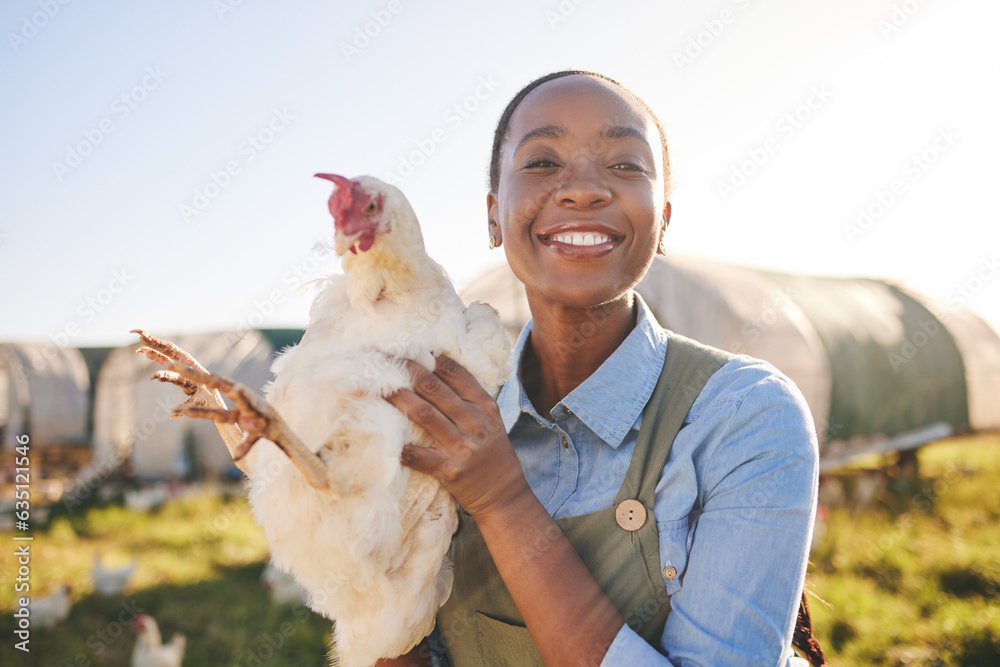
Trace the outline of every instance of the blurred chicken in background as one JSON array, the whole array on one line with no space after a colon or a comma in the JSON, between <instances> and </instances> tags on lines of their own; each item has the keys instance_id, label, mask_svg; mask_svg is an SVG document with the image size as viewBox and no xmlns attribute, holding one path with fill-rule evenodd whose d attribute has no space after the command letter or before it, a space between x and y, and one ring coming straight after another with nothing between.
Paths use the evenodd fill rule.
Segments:
<instances>
[{"instance_id":1,"label":"blurred chicken in background","mask_svg":"<svg viewBox=\"0 0 1000 667\"><path fill-rule=\"evenodd\" d=\"M92 577L95 591L101 595L108 596L118 595L123 591L137 565L137 560L131 559L124 567L112 570L105 568L102 564L102 554L98 551L94 556L92 571Z\"/></svg>"},{"instance_id":2,"label":"blurred chicken in background","mask_svg":"<svg viewBox=\"0 0 1000 667\"><path fill-rule=\"evenodd\" d=\"M131 657L130 667L181 667L186 645L186 636L180 633L175 633L168 644L163 644L157 622L150 616L140 613L134 618L133 627L138 635L137 641Z\"/></svg>"}]
</instances>

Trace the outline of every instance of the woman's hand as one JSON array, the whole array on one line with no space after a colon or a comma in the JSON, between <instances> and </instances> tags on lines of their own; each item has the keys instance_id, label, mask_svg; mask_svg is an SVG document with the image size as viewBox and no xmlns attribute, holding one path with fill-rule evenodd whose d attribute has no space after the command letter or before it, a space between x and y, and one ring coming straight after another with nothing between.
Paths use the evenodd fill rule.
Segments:
<instances>
[{"instance_id":1,"label":"woman's hand","mask_svg":"<svg viewBox=\"0 0 1000 667\"><path fill-rule=\"evenodd\" d=\"M427 431L434 441L431 447L405 445L402 455L403 464L440 480L463 508L475 517L506 507L522 493L531 493L508 437L496 402L464 367L446 356L439 356L433 374L412 360L405 362L414 381L414 390L403 389L386 398L390 403Z\"/></svg>"},{"instance_id":2,"label":"woman's hand","mask_svg":"<svg viewBox=\"0 0 1000 667\"><path fill-rule=\"evenodd\" d=\"M405 446L402 458L403 464L441 480L463 508L473 516L494 561L542 657L545 664L587 664L599 662L625 621L598 585L563 533L530 489L506 433L496 402L460 364L444 356L438 358L433 374L413 362L406 362L414 380L414 390L402 390L386 399L429 433L434 440L432 447ZM546 558L538 558L525 545L537 539L545 539Z\"/></svg>"}]
</instances>

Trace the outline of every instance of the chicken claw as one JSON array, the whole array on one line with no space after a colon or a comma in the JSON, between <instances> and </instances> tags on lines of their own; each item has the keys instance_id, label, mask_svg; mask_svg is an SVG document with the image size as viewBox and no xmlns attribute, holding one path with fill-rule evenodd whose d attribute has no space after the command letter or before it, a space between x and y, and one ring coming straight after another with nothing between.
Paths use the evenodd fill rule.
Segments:
<instances>
[{"instance_id":1,"label":"chicken claw","mask_svg":"<svg viewBox=\"0 0 1000 667\"><path fill-rule=\"evenodd\" d=\"M190 397L195 395L198 391L200 387L194 383L182 377L174 371L162 370L155 373L150 379L154 379L163 382L174 384L182 389L186 395Z\"/></svg>"},{"instance_id":2,"label":"chicken claw","mask_svg":"<svg viewBox=\"0 0 1000 667\"><path fill-rule=\"evenodd\" d=\"M131 332L138 334L144 346L136 351L166 368L153 375L151 379L178 385L189 398L182 406L197 407L222 410L228 410L219 391L191 381L178 373L175 364L181 363L207 373L204 367L191 355L173 343L164 340L138 328ZM250 472L245 464L235 455L245 436L233 419L212 419L237 466L247 477L251 477ZM184 414L175 412L175 418Z\"/></svg>"},{"instance_id":3,"label":"chicken claw","mask_svg":"<svg viewBox=\"0 0 1000 667\"><path fill-rule=\"evenodd\" d=\"M242 441L233 453L234 460L241 460L260 438L280 437L282 429L289 430L273 407L245 386L233 380L178 362L171 367L181 379L196 385L218 390L236 404L235 409L230 409L183 404L175 408L175 413L196 418L205 418L226 423L235 423L245 432Z\"/></svg>"},{"instance_id":4,"label":"chicken claw","mask_svg":"<svg viewBox=\"0 0 1000 667\"><path fill-rule=\"evenodd\" d=\"M147 347L138 349L138 353L144 353L150 359L166 366L170 360L179 361L202 371L206 370L194 357L171 342L159 338L141 329L136 329L130 331L139 335L141 340Z\"/></svg>"},{"instance_id":5,"label":"chicken claw","mask_svg":"<svg viewBox=\"0 0 1000 667\"><path fill-rule=\"evenodd\" d=\"M255 443L262 438L268 439L285 452L311 486L321 491L330 492L330 485L325 468L318 455L307 448L271 405L249 388L233 380L209 372L191 355L173 343L159 338L140 329L131 331L139 335L144 346L136 351L166 368L155 373L151 379L178 385L189 398L174 410L175 415L212 420L227 446L235 464L250 478L250 472L243 460ZM235 403L231 410L222 399L222 393Z\"/></svg>"}]
</instances>

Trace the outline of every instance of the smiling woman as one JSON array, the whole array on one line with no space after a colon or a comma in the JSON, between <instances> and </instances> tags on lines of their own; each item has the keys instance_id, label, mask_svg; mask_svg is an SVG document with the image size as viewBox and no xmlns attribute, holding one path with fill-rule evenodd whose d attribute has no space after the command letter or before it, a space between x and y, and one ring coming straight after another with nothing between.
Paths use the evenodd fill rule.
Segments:
<instances>
[{"instance_id":1,"label":"smiling woman","mask_svg":"<svg viewBox=\"0 0 1000 667\"><path fill-rule=\"evenodd\" d=\"M659 125L643 105L608 81L594 76L557 76L532 87L498 129L499 143L495 142L488 203L490 235L507 244L507 258L515 274L526 286L529 300L550 299L568 306L592 306L624 298L647 270L669 220L667 154ZM588 234L595 242L587 245Z\"/></svg>"},{"instance_id":2,"label":"smiling woman","mask_svg":"<svg viewBox=\"0 0 1000 667\"><path fill-rule=\"evenodd\" d=\"M487 208L491 246L503 245L510 267L525 287L532 318L521 333L514 352L515 372L494 401L459 366L442 357L434 373L413 366L415 391L402 391L388 399L435 439L432 448L406 448L403 463L440 479L461 505L460 524L449 552L456 571L453 592L438 616L438 634L454 664L664 664L707 665L795 664L791 648L814 514L817 479L817 437L803 397L791 381L765 362L716 350L663 330L634 289L660 251L671 213L669 159L662 129L651 109L618 83L594 73L565 71L529 83L507 106L495 134ZM427 661L434 638L391 665Z\"/></svg>"}]
</instances>

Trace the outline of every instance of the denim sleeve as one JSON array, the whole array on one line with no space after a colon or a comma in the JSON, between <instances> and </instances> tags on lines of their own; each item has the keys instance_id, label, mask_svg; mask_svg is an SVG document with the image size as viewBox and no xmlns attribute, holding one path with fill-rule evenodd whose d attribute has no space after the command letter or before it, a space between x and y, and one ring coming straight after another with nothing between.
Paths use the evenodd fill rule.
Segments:
<instances>
[{"instance_id":1,"label":"denim sleeve","mask_svg":"<svg viewBox=\"0 0 1000 667\"><path fill-rule=\"evenodd\" d=\"M709 404L680 432L669 464L689 469L695 510L685 517L664 516L660 559L677 567L677 579L664 583L671 594L672 609L663 632L661 663L678 666L762 665L771 666L795 664L788 653L807 562L818 481L818 450L815 431L805 400L793 383L766 364L738 365L735 372L723 372L715 389L719 399ZM632 644L619 634L623 651ZM644 657L638 664L658 664Z\"/></svg>"},{"instance_id":2,"label":"denim sleeve","mask_svg":"<svg viewBox=\"0 0 1000 667\"><path fill-rule=\"evenodd\" d=\"M656 650L625 624L610 646L601 663L601 667L620 667L625 664L631 667L652 666L671 666L675 664ZM789 646L782 663L786 667L811 667L809 662L795 655Z\"/></svg>"},{"instance_id":3,"label":"denim sleeve","mask_svg":"<svg viewBox=\"0 0 1000 667\"><path fill-rule=\"evenodd\" d=\"M655 665L663 665L668 666L673 664L665 657L637 634L627 624L622 626L609 648L601 663L601 667L620 667L624 665L634 666Z\"/></svg>"}]
</instances>

